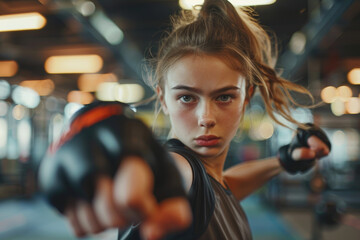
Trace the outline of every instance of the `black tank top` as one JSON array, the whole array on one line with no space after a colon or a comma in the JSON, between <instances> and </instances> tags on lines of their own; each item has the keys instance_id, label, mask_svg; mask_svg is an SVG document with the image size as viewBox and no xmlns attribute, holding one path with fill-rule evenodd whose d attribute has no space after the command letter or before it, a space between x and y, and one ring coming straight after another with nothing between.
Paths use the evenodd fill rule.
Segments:
<instances>
[{"instance_id":1,"label":"black tank top","mask_svg":"<svg viewBox=\"0 0 360 240\"><path fill-rule=\"evenodd\" d=\"M185 231L167 236L165 239L170 240L193 240L197 239L206 240L251 240L252 238L248 222L245 214L239 203L232 194L230 190L226 189L214 179L206 173L205 168L200 160L193 152L185 147L183 143L176 139L171 139L167 141L166 146L169 152L174 152L184 157L189 163L192 169L193 175L193 181L188 195L188 199L192 208L193 218L193 224ZM134 226L124 231L119 231L118 240L136 240L140 239L138 226Z\"/></svg>"}]
</instances>

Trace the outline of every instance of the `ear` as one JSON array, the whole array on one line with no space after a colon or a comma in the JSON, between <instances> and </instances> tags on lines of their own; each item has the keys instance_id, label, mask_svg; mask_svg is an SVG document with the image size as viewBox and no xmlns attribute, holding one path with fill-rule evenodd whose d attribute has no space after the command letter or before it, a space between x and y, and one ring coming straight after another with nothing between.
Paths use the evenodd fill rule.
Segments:
<instances>
[{"instance_id":1,"label":"ear","mask_svg":"<svg viewBox=\"0 0 360 240\"><path fill-rule=\"evenodd\" d=\"M157 86L156 88L156 92L161 104L162 111L167 115L168 114L168 110L164 97L164 93L160 86Z\"/></svg>"},{"instance_id":2,"label":"ear","mask_svg":"<svg viewBox=\"0 0 360 240\"><path fill-rule=\"evenodd\" d=\"M247 105L250 101L253 96L255 91L255 87L252 85L251 85L248 90L248 94L246 98L245 99L245 104Z\"/></svg>"}]
</instances>

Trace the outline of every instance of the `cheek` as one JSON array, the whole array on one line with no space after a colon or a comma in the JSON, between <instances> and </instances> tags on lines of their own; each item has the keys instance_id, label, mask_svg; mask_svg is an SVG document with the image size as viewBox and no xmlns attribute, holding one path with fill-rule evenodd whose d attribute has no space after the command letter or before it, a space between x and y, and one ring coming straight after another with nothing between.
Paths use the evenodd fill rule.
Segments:
<instances>
[{"instance_id":1,"label":"cheek","mask_svg":"<svg viewBox=\"0 0 360 240\"><path fill-rule=\"evenodd\" d=\"M189 113L189 111L185 111L181 109L177 108L174 108L169 111L169 116L173 124L172 125L173 128L179 126L183 128L185 127L189 127L194 120L194 114Z\"/></svg>"},{"instance_id":2,"label":"cheek","mask_svg":"<svg viewBox=\"0 0 360 240\"><path fill-rule=\"evenodd\" d=\"M222 119L222 123L223 125L227 130L230 134L236 134L237 130L238 129L242 119L243 113L241 109L235 108L230 111L229 111L225 114L223 114Z\"/></svg>"}]
</instances>

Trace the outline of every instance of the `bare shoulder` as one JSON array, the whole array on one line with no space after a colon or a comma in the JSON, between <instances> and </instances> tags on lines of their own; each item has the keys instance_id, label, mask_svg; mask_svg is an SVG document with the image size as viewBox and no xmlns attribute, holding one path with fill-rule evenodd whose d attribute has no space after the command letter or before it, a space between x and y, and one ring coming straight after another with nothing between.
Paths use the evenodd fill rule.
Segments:
<instances>
[{"instance_id":1,"label":"bare shoulder","mask_svg":"<svg viewBox=\"0 0 360 240\"><path fill-rule=\"evenodd\" d=\"M170 152L171 156L173 157L178 168L184 180L185 184L186 191L189 191L193 180L193 174L191 166L187 160L181 155L173 152Z\"/></svg>"}]
</instances>

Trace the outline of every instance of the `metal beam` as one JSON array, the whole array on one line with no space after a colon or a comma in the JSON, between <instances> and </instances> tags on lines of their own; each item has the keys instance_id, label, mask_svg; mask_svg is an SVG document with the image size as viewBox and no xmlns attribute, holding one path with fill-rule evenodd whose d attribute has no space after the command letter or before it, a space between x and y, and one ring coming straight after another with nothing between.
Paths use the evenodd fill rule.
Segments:
<instances>
[{"instance_id":1,"label":"metal beam","mask_svg":"<svg viewBox=\"0 0 360 240\"><path fill-rule=\"evenodd\" d=\"M299 69L304 63L309 56L310 56L314 49L316 49L321 41L331 29L335 24L337 24L340 18L344 13L352 4L355 0L334 0L331 6L325 9L319 9L320 13L317 17L311 18L307 24L302 28L300 32L304 34L306 38L306 44L302 52L298 54L294 53L288 46L286 51L280 56L277 64L277 68L283 69L282 77L286 78L291 80L291 78Z\"/></svg>"}]
</instances>

